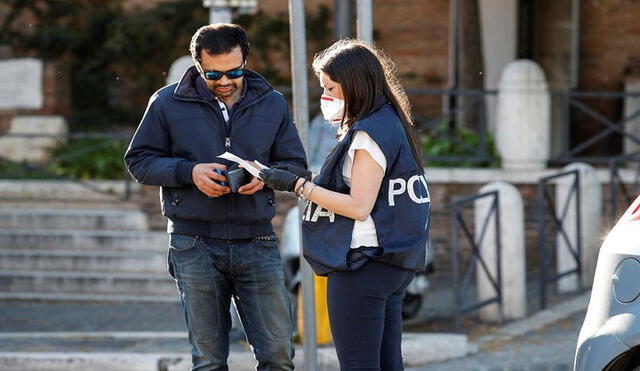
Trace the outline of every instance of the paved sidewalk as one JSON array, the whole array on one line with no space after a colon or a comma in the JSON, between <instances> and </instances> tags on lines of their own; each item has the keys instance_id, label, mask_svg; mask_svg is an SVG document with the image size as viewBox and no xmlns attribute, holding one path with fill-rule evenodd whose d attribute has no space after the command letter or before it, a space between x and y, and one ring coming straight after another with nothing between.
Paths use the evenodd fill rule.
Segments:
<instances>
[{"instance_id":1,"label":"paved sidewalk","mask_svg":"<svg viewBox=\"0 0 640 371\"><path fill-rule=\"evenodd\" d=\"M0 315L4 317L0 324L0 369L8 371L28 370L43 371L61 370L70 371L92 369L111 371L174 371L188 369L190 363L189 350L180 305L176 303L57 303L15 301L0 303ZM474 343L468 343L466 335L429 333L406 333L403 340L404 358L409 370L519 370L566 369L572 356L578 329L588 302L588 292L524 319L507 324L494 333L475 339ZM231 348L230 365L231 370L253 370L255 361L241 333L235 332ZM333 347L319 348L318 359L322 370L338 370L337 361ZM301 365L303 355L301 349L296 350L296 364ZM523 368L516 365L524 357L530 366ZM550 344L541 348L530 344ZM570 325L565 325L568 317Z\"/></svg>"},{"instance_id":2,"label":"paved sidewalk","mask_svg":"<svg viewBox=\"0 0 640 371\"><path fill-rule=\"evenodd\" d=\"M461 371L573 371L573 362L578 334L585 315L584 310L542 328L512 339L504 343L496 343L490 346L482 346L480 352L469 356L443 362L438 362L418 367L407 368L406 371L447 371L452 370Z\"/></svg>"}]
</instances>

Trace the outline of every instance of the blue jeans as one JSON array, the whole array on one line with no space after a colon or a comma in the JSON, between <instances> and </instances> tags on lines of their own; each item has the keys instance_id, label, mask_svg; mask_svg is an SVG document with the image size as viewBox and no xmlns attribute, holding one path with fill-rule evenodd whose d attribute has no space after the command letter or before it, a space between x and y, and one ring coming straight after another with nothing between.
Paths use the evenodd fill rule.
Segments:
<instances>
[{"instance_id":1,"label":"blue jeans","mask_svg":"<svg viewBox=\"0 0 640 371\"><path fill-rule=\"evenodd\" d=\"M231 328L230 301L234 298L248 341L251 345L258 363L257 370L292 370L294 366L292 360L293 354L291 314L289 298L285 285L282 263L275 238L269 241L252 239L240 240L228 240L171 234L168 259L170 273L175 279L180 293L192 349L193 370L228 370L227 361L229 353L229 332Z\"/></svg>"}]
</instances>

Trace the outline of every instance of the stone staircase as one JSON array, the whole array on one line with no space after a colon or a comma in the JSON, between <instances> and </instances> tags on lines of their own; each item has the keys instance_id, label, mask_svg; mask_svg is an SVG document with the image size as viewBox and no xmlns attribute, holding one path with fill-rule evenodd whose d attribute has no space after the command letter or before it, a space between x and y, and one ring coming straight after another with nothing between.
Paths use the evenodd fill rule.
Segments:
<instances>
[{"instance_id":1,"label":"stone staircase","mask_svg":"<svg viewBox=\"0 0 640 371\"><path fill-rule=\"evenodd\" d=\"M0 299L110 300L119 301L178 301L178 296L174 282L168 274L166 260L168 237L165 232L148 230L147 218L133 203L108 201L97 197L92 200L74 201L71 194L65 202L39 200L41 195L37 194L30 199L17 202L6 198L0 202ZM4 187L0 183L0 197Z\"/></svg>"}]
</instances>

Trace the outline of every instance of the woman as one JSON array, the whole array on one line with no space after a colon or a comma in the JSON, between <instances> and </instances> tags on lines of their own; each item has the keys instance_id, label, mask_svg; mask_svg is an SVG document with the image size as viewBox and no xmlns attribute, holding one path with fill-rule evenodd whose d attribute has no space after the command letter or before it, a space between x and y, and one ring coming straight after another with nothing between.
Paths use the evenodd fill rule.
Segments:
<instances>
[{"instance_id":1,"label":"woman","mask_svg":"<svg viewBox=\"0 0 640 371\"><path fill-rule=\"evenodd\" d=\"M311 181L310 173L303 169L285 167L262 170L261 177L268 186L277 190L294 192L308 201L303 218L304 255L317 274L328 276L328 307L333 338L342 370L402 370L401 340L402 328L401 308L404 291L416 272L424 269L430 204L418 141L413 131L408 99L396 77L393 64L382 52L356 39L337 42L314 58L313 67L323 89L321 106L325 119L339 124L337 145L327 158L320 173Z\"/></svg>"}]
</instances>

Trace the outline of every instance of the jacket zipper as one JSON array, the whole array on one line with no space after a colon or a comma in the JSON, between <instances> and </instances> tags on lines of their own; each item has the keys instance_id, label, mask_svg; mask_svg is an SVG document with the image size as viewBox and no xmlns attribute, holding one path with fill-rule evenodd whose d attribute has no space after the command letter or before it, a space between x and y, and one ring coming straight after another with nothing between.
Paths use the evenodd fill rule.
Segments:
<instances>
[{"instance_id":1,"label":"jacket zipper","mask_svg":"<svg viewBox=\"0 0 640 371\"><path fill-rule=\"evenodd\" d=\"M174 193L172 190L171 192L174 196L174 198L172 202L170 203L174 206L178 206L181 200L181 198L184 192L184 190L179 190Z\"/></svg>"},{"instance_id":2,"label":"jacket zipper","mask_svg":"<svg viewBox=\"0 0 640 371\"><path fill-rule=\"evenodd\" d=\"M231 116L229 119L229 123L225 123L224 116L219 112L219 108L217 109L213 103L207 101L207 103L214 113L219 123L222 123L223 127L223 131L225 135L224 144L225 151L230 152L231 144ZM232 205L231 199L227 204L228 224L232 224L233 220L231 216L232 214Z\"/></svg>"},{"instance_id":3,"label":"jacket zipper","mask_svg":"<svg viewBox=\"0 0 640 371\"><path fill-rule=\"evenodd\" d=\"M235 118L239 112L247 108L260 101L264 96L254 101L247 105L240 107L229 116L229 122L225 126L225 131L226 135L225 142L225 147L226 151L230 151L231 145L231 140L233 127L233 123ZM233 217L234 201L233 196L229 202L229 218L230 224L233 224Z\"/></svg>"},{"instance_id":4,"label":"jacket zipper","mask_svg":"<svg viewBox=\"0 0 640 371\"><path fill-rule=\"evenodd\" d=\"M203 102L207 103L214 112L214 114L224 126L224 130L225 136L224 146L226 151L230 151L231 147L231 141L232 123L239 111L244 110L249 107L257 103L266 97L270 93L266 93L257 99L247 105L239 107L229 118L229 121L228 125L225 123L224 118L221 113L217 111L212 103L208 101L197 99L181 99L187 101L192 101ZM229 224L233 224L232 212L233 210L233 200L229 200L228 206ZM178 199L171 203L177 205L180 201L179 197Z\"/></svg>"}]
</instances>

